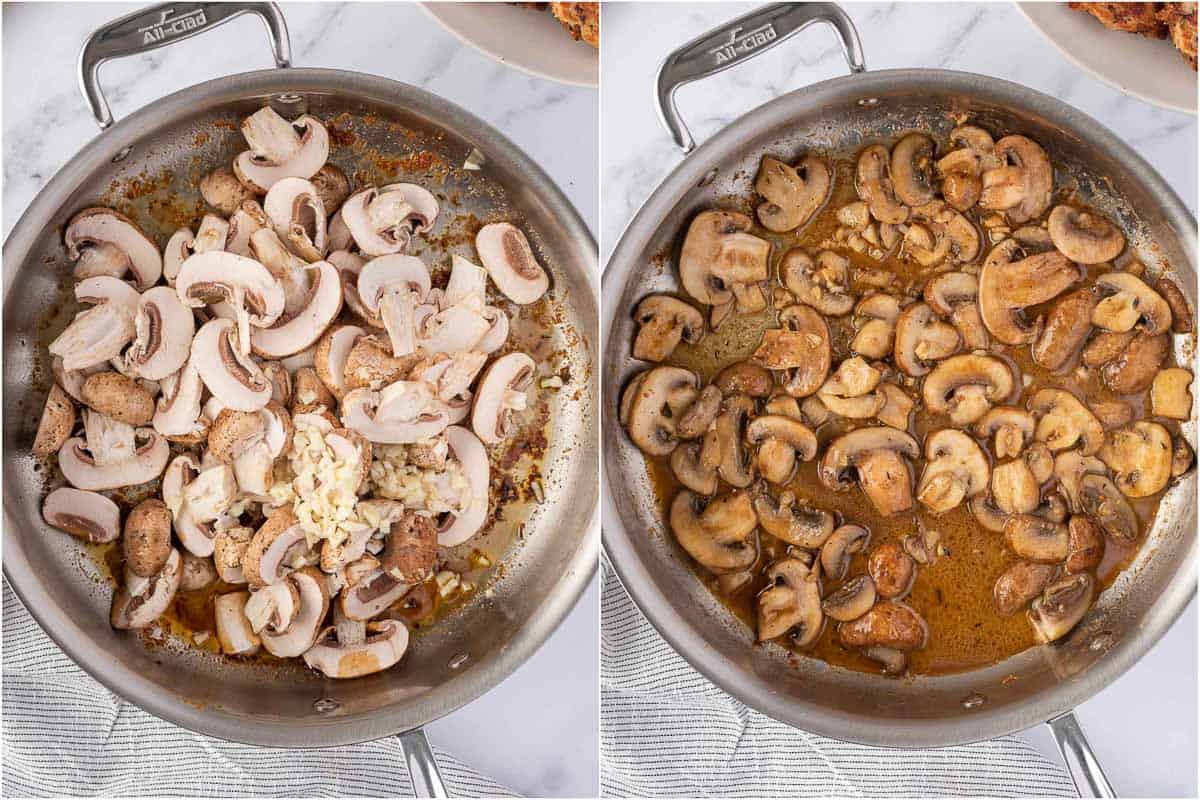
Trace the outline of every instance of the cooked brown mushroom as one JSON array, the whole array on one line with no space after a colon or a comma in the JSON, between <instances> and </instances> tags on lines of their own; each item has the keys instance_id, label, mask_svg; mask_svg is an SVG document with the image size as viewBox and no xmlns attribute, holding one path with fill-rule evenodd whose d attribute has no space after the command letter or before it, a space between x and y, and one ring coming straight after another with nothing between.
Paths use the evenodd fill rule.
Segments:
<instances>
[{"instance_id":1,"label":"cooked brown mushroom","mask_svg":"<svg viewBox=\"0 0 1200 800\"><path fill-rule=\"evenodd\" d=\"M897 199L891 173L891 158L887 148L881 145L871 145L863 150L858 159L856 168L855 185L859 197L867 203L873 217L880 222L898 224L907 221L909 214L909 209Z\"/></svg>"},{"instance_id":2,"label":"cooked brown mushroom","mask_svg":"<svg viewBox=\"0 0 1200 800\"><path fill-rule=\"evenodd\" d=\"M1084 455L1091 455L1097 452L1104 442L1104 430L1098 419L1090 411L1085 404L1068 391L1061 389L1041 389L1029 400L1028 408L1038 419L1035 435L1037 440L1046 444L1051 450L1056 451L1074 447L1077 442L1082 442L1081 450Z\"/></svg>"},{"instance_id":3,"label":"cooked brown mushroom","mask_svg":"<svg viewBox=\"0 0 1200 800\"><path fill-rule=\"evenodd\" d=\"M819 251L815 258L803 249L793 248L786 253L778 268L783 285L801 302L828 316L836 317L848 314L854 306L855 300L849 289L849 260L843 256L828 250Z\"/></svg>"},{"instance_id":4,"label":"cooked brown mushroom","mask_svg":"<svg viewBox=\"0 0 1200 800\"><path fill-rule=\"evenodd\" d=\"M777 500L763 490L755 494L754 505L759 523L768 534L795 546L810 549L820 548L830 537L834 530L835 518L830 512L806 507L798 504L792 491L784 491Z\"/></svg>"},{"instance_id":5,"label":"cooked brown mushroom","mask_svg":"<svg viewBox=\"0 0 1200 800\"><path fill-rule=\"evenodd\" d=\"M779 233L793 230L806 223L824 203L829 194L832 183L832 173L825 161L815 155L808 155L794 167L771 157L763 157L754 188L767 201L757 206L757 215L763 226L773 232Z\"/></svg>"},{"instance_id":6,"label":"cooked brown mushroom","mask_svg":"<svg viewBox=\"0 0 1200 800\"><path fill-rule=\"evenodd\" d=\"M879 392L884 398L884 403L876 414L877 419L889 426L901 430L907 430L909 425L909 419L915 405L914 400L902 389L896 384L889 382L882 382L879 387Z\"/></svg>"},{"instance_id":7,"label":"cooked brown mushroom","mask_svg":"<svg viewBox=\"0 0 1200 800\"><path fill-rule=\"evenodd\" d=\"M1154 287L1167 303L1172 313L1172 332L1177 333L1191 333L1194 327L1190 306L1186 298L1175 282L1167 278L1161 278L1155 283Z\"/></svg>"},{"instance_id":8,"label":"cooked brown mushroom","mask_svg":"<svg viewBox=\"0 0 1200 800\"><path fill-rule=\"evenodd\" d=\"M1165 299L1136 276L1126 272L1109 272L1097 278L1095 287L1108 293L1094 308L1091 319L1093 324L1108 331L1121 332L1132 330L1135 326L1148 335L1152 336L1164 333L1170 329L1173 317L1171 309Z\"/></svg>"},{"instance_id":9,"label":"cooked brown mushroom","mask_svg":"<svg viewBox=\"0 0 1200 800\"><path fill-rule=\"evenodd\" d=\"M721 495L710 501L699 511L699 497L684 489L675 497L670 510L670 526L678 542L696 561L714 573L739 571L748 568L758 558L758 545L755 531L758 522L752 501L747 493Z\"/></svg>"},{"instance_id":10,"label":"cooked brown mushroom","mask_svg":"<svg viewBox=\"0 0 1200 800\"><path fill-rule=\"evenodd\" d=\"M948 317L958 331L965 349L972 350L986 349L990 343L989 335L980 315L978 300L978 276L965 272L946 272L935 277L927 284L923 294L926 303L941 316Z\"/></svg>"},{"instance_id":11,"label":"cooked brown mushroom","mask_svg":"<svg viewBox=\"0 0 1200 800\"><path fill-rule=\"evenodd\" d=\"M1035 362L1049 370L1056 371L1066 367L1082 347L1092 329L1092 315L1101 297L1095 287L1084 287L1064 296L1056 301L1046 319L1043 329L1034 342L1031 350Z\"/></svg>"},{"instance_id":12,"label":"cooked brown mushroom","mask_svg":"<svg viewBox=\"0 0 1200 800\"><path fill-rule=\"evenodd\" d=\"M718 388L723 395L746 394L755 397L767 397L775 386L770 372L766 369L748 361L741 361L730 365L721 370L713 379L712 384Z\"/></svg>"},{"instance_id":13,"label":"cooked brown mushroom","mask_svg":"<svg viewBox=\"0 0 1200 800\"><path fill-rule=\"evenodd\" d=\"M640 301L634 313L635 319L639 325L639 330L634 342L633 352L634 358L646 361L660 362L666 360L682 340L694 344L700 341L704 333L704 318L702 314L686 302L667 295L651 295Z\"/></svg>"},{"instance_id":14,"label":"cooked brown mushroom","mask_svg":"<svg viewBox=\"0 0 1200 800\"><path fill-rule=\"evenodd\" d=\"M1125 239L1120 230L1103 216L1094 212L1084 211L1063 205L1054 208L1047 220L1047 229L1054 246L1071 261L1082 264L1097 264L1115 259L1125 247Z\"/></svg>"},{"instance_id":15,"label":"cooked brown mushroom","mask_svg":"<svg viewBox=\"0 0 1200 800\"><path fill-rule=\"evenodd\" d=\"M1155 415L1180 420L1190 419L1193 400L1190 388L1194 377L1190 370L1179 368L1169 368L1157 372L1153 380L1150 392L1151 406Z\"/></svg>"},{"instance_id":16,"label":"cooked brown mushroom","mask_svg":"<svg viewBox=\"0 0 1200 800\"><path fill-rule=\"evenodd\" d=\"M868 557L868 571L880 596L889 599L896 600L901 599L910 592L916 576L916 565L911 556L905 552L900 544L894 541L888 541L875 548Z\"/></svg>"},{"instance_id":17,"label":"cooked brown mushroom","mask_svg":"<svg viewBox=\"0 0 1200 800\"><path fill-rule=\"evenodd\" d=\"M676 447L670 455L670 464L674 475L684 487L700 495L708 496L716 493L718 486L717 468L715 464L706 464L702 454L702 445L698 442L685 442Z\"/></svg>"},{"instance_id":18,"label":"cooked brown mushroom","mask_svg":"<svg viewBox=\"0 0 1200 800\"><path fill-rule=\"evenodd\" d=\"M720 444L721 459L718 469L720 477L732 486L744 488L750 485L754 478L754 462L745 446L747 426L750 418L755 413L755 405L753 399L744 395L735 395L723 400L722 409L715 422L716 434Z\"/></svg>"},{"instance_id":19,"label":"cooked brown mushroom","mask_svg":"<svg viewBox=\"0 0 1200 800\"><path fill-rule=\"evenodd\" d=\"M821 608L830 619L840 622L849 622L866 614L875 603L877 596L876 588L870 576L861 575L847 581L835 591L823 599Z\"/></svg>"},{"instance_id":20,"label":"cooked brown mushroom","mask_svg":"<svg viewBox=\"0 0 1200 800\"><path fill-rule=\"evenodd\" d=\"M814 310L803 305L795 305L780 313L780 328L765 330L761 342L754 352L753 360L767 369L788 371L788 376L783 385L788 394L794 397L805 397L816 392L823 383L828 373L831 361L830 333L824 318Z\"/></svg>"},{"instance_id":21,"label":"cooked brown mushroom","mask_svg":"<svg viewBox=\"0 0 1200 800\"><path fill-rule=\"evenodd\" d=\"M863 419L875 416L882 408L886 400L882 392L875 391L882 377L882 371L870 365L862 357L855 356L841 362L835 372L824 383L818 391L817 396L829 411L841 417Z\"/></svg>"},{"instance_id":22,"label":"cooked brown mushroom","mask_svg":"<svg viewBox=\"0 0 1200 800\"><path fill-rule=\"evenodd\" d=\"M846 576L852 556L865 550L871 535L866 528L855 524L846 524L835 529L821 547L820 559L822 568L826 576L833 581L841 580Z\"/></svg>"},{"instance_id":23,"label":"cooked brown mushroom","mask_svg":"<svg viewBox=\"0 0 1200 800\"><path fill-rule=\"evenodd\" d=\"M911 607L901 602L883 601L877 603L864 615L850 622L838 624L838 635L844 646L861 648L879 646L904 651L923 649L928 641L928 626L922 617Z\"/></svg>"},{"instance_id":24,"label":"cooked brown mushroom","mask_svg":"<svg viewBox=\"0 0 1200 800\"><path fill-rule=\"evenodd\" d=\"M787 634L797 647L808 647L819 637L823 624L819 571L808 567L799 559L787 558L772 564L765 573L768 583L757 599L758 619L758 641L765 641Z\"/></svg>"},{"instance_id":25,"label":"cooked brown mushroom","mask_svg":"<svg viewBox=\"0 0 1200 800\"><path fill-rule=\"evenodd\" d=\"M1008 135L995 142L994 154L1002 164L982 173L982 189L978 205L987 210L1004 211L1010 223L1019 224L1040 217L1049 206L1053 189L1054 170L1045 151L1034 141L1022 135Z\"/></svg>"},{"instance_id":26,"label":"cooked brown mushroom","mask_svg":"<svg viewBox=\"0 0 1200 800\"><path fill-rule=\"evenodd\" d=\"M1102 530L1091 518L1081 515L1071 516L1068 526L1068 554L1064 567L1067 573L1087 572L1095 569L1101 562L1104 552L1104 539Z\"/></svg>"},{"instance_id":27,"label":"cooked brown mushroom","mask_svg":"<svg viewBox=\"0 0 1200 800\"><path fill-rule=\"evenodd\" d=\"M987 489L989 471L987 459L978 444L965 433L952 429L942 429L927 436L925 443L926 464L917 487L917 499L934 513L942 513L958 506L963 500L976 496Z\"/></svg>"},{"instance_id":28,"label":"cooked brown mushroom","mask_svg":"<svg viewBox=\"0 0 1200 800\"><path fill-rule=\"evenodd\" d=\"M896 323L901 311L898 299L888 294L878 292L866 296L858 302L854 309L855 324L860 326L851 346L854 353L870 358L879 359L884 358L893 352Z\"/></svg>"},{"instance_id":29,"label":"cooked brown mushroom","mask_svg":"<svg viewBox=\"0 0 1200 800\"><path fill-rule=\"evenodd\" d=\"M941 361L925 379L922 388L922 397L928 411L937 414L948 414L954 424L964 426L978 421L993 404L1003 403L1011 396L1015 383L1011 369L1003 360L992 356L973 354L960 354Z\"/></svg>"},{"instance_id":30,"label":"cooked brown mushroom","mask_svg":"<svg viewBox=\"0 0 1200 800\"><path fill-rule=\"evenodd\" d=\"M1161 424L1148 421L1138 421L1128 427L1110 432L1105 443L1098 451L1098 456L1113 472L1116 484L1126 496L1135 498L1151 496L1162 490L1170 480L1172 450L1171 435Z\"/></svg>"},{"instance_id":31,"label":"cooked brown mushroom","mask_svg":"<svg viewBox=\"0 0 1200 800\"><path fill-rule=\"evenodd\" d=\"M1115 484L1106 475L1089 473L1082 476L1079 482L1079 500L1080 510L1093 518L1104 530L1107 535L1118 541L1128 544L1136 540L1138 533L1138 521L1134 511Z\"/></svg>"},{"instance_id":32,"label":"cooked brown mushroom","mask_svg":"<svg viewBox=\"0 0 1200 800\"><path fill-rule=\"evenodd\" d=\"M1192 467L1195 461L1195 454L1187 441L1181 436L1174 436L1172 457L1171 474L1172 478L1177 478L1187 473Z\"/></svg>"},{"instance_id":33,"label":"cooked brown mushroom","mask_svg":"<svg viewBox=\"0 0 1200 800\"><path fill-rule=\"evenodd\" d=\"M846 477L851 470L856 471L859 484L882 516L889 516L912 508L912 471L905 457L915 459L921 454L916 440L905 432L888 427L867 427L853 430L833 440L828 446L818 465L818 475L822 483L829 489L840 491L850 487Z\"/></svg>"},{"instance_id":34,"label":"cooked brown mushroom","mask_svg":"<svg viewBox=\"0 0 1200 800\"><path fill-rule=\"evenodd\" d=\"M1035 516L1022 514L1010 516L1004 527L1005 540L1011 550L1022 558L1039 563L1058 563L1064 561L1069 553L1069 534L1067 525L1048 521Z\"/></svg>"},{"instance_id":35,"label":"cooked brown mushroom","mask_svg":"<svg viewBox=\"0 0 1200 800\"><path fill-rule=\"evenodd\" d=\"M1032 414L1016 406L998 406L989 410L975 425L974 433L985 440L994 436L993 450L997 459L1013 458L1019 455L1025 446L1033 437L1036 424Z\"/></svg>"},{"instance_id":36,"label":"cooked brown mushroom","mask_svg":"<svg viewBox=\"0 0 1200 800\"><path fill-rule=\"evenodd\" d=\"M943 178L941 186L943 196L947 203L959 211L966 211L978 202L982 189L982 172L998 166L999 162L994 152L995 142L987 131L972 125L961 125L953 130L949 138L950 144L961 144L960 148L952 151L937 162L937 171Z\"/></svg>"},{"instance_id":37,"label":"cooked brown mushroom","mask_svg":"<svg viewBox=\"0 0 1200 800\"><path fill-rule=\"evenodd\" d=\"M626 426L631 438L638 447L648 454L660 456L669 454L677 443L676 426L678 417L696 399L698 380L693 373L677 367L661 366L647 371L638 382L627 390L632 392Z\"/></svg>"},{"instance_id":38,"label":"cooked brown mushroom","mask_svg":"<svg viewBox=\"0 0 1200 800\"><path fill-rule=\"evenodd\" d=\"M930 306L922 302L910 305L900 314L896 322L894 356L896 366L910 376L919 377L931 372L930 363L940 361L954 354L960 343L960 335L954 327L939 320Z\"/></svg>"},{"instance_id":39,"label":"cooked brown mushroom","mask_svg":"<svg viewBox=\"0 0 1200 800\"><path fill-rule=\"evenodd\" d=\"M1103 383L1117 395L1135 395L1150 387L1159 369L1166 359L1170 349L1170 338L1168 334L1150 335L1139 331L1127 343L1124 349L1114 358L1103 364L1100 371Z\"/></svg>"},{"instance_id":40,"label":"cooked brown mushroom","mask_svg":"<svg viewBox=\"0 0 1200 800\"><path fill-rule=\"evenodd\" d=\"M792 418L773 415L766 415L755 418L746 428L746 439L749 444L757 446L756 463L759 471L768 481L778 484L786 483L792 476L795 470L796 461L810 461L817 453L817 440L815 434L804 423Z\"/></svg>"},{"instance_id":41,"label":"cooked brown mushroom","mask_svg":"<svg viewBox=\"0 0 1200 800\"><path fill-rule=\"evenodd\" d=\"M1080 268L1055 251L1025 256L1020 244L1015 238L1009 238L994 247L985 260L979 275L979 305L982 319L990 334L1005 344L1016 345L1031 343L1037 336L1041 322L1030 323L1025 317L1025 310L1055 298L1083 276Z\"/></svg>"},{"instance_id":42,"label":"cooked brown mushroom","mask_svg":"<svg viewBox=\"0 0 1200 800\"><path fill-rule=\"evenodd\" d=\"M689 227L680 256L679 267L683 289L697 301L706 305L723 306L734 300L732 286L758 283L767 279L770 243L748 233L753 224L749 217L734 211L722 210L703 211L695 217Z\"/></svg>"},{"instance_id":43,"label":"cooked brown mushroom","mask_svg":"<svg viewBox=\"0 0 1200 800\"><path fill-rule=\"evenodd\" d=\"M934 200L933 181L934 142L930 136L920 133L910 133L901 138L893 147L890 160L891 176L896 197L903 203L911 207L921 206Z\"/></svg>"},{"instance_id":44,"label":"cooked brown mushroom","mask_svg":"<svg viewBox=\"0 0 1200 800\"><path fill-rule=\"evenodd\" d=\"M1063 577L1046 587L1041 597L1034 601L1028 615L1038 641L1044 643L1055 641L1069 633L1081 620L1093 603L1095 595L1095 581L1088 572Z\"/></svg>"},{"instance_id":45,"label":"cooked brown mushroom","mask_svg":"<svg viewBox=\"0 0 1200 800\"><path fill-rule=\"evenodd\" d=\"M1034 599L1039 596L1056 572L1056 566L1021 560L1012 564L996 581L993 588L993 600L997 611L1001 616L1008 617L1018 612Z\"/></svg>"}]
</instances>

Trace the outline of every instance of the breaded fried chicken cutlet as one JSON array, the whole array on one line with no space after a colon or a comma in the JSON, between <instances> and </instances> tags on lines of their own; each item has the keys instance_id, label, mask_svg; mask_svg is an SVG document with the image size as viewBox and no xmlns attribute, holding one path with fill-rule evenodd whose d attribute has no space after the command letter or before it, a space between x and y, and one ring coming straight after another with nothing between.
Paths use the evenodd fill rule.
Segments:
<instances>
[{"instance_id":1,"label":"breaded fried chicken cutlet","mask_svg":"<svg viewBox=\"0 0 1200 800\"><path fill-rule=\"evenodd\" d=\"M1195 70L1197 66L1197 3L1193 2L1185 3L1167 3L1158 14L1158 18L1167 25L1170 38L1174 45Z\"/></svg>"},{"instance_id":2,"label":"breaded fried chicken cutlet","mask_svg":"<svg viewBox=\"0 0 1200 800\"><path fill-rule=\"evenodd\" d=\"M581 3L550 3L550 10L576 41L582 40L593 47L599 47L600 23L600 15L599 4L594 2L583 2Z\"/></svg>"},{"instance_id":3,"label":"breaded fried chicken cutlet","mask_svg":"<svg viewBox=\"0 0 1200 800\"><path fill-rule=\"evenodd\" d=\"M1165 3L1133 3L1111 2L1103 3L1069 2L1070 8L1087 12L1109 29L1138 34L1153 38L1164 39L1168 38L1193 69L1197 69L1197 2Z\"/></svg>"}]
</instances>

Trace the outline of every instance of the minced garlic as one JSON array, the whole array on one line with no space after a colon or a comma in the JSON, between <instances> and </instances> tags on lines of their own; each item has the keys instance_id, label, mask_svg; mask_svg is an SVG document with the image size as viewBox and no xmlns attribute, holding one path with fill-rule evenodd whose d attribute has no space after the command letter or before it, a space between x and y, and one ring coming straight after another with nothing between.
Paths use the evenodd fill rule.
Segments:
<instances>
[{"instance_id":1,"label":"minced garlic","mask_svg":"<svg viewBox=\"0 0 1200 800\"><path fill-rule=\"evenodd\" d=\"M320 540L329 540L335 545L340 545L365 524L356 512L361 471L358 464L341 460L326 443L320 429L301 421L296 424L292 446L288 459L291 477L275 483L269 492L277 504L290 503L299 523L304 530L310 547Z\"/></svg>"}]
</instances>

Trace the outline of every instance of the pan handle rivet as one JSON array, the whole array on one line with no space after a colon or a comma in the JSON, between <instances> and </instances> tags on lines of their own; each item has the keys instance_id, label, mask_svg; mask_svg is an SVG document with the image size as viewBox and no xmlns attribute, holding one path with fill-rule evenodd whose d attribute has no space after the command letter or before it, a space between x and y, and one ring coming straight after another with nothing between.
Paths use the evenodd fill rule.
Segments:
<instances>
[{"instance_id":1,"label":"pan handle rivet","mask_svg":"<svg viewBox=\"0 0 1200 800\"><path fill-rule=\"evenodd\" d=\"M324 697L316 700L313 704L313 708L319 713L332 713L340 708L340 703L332 698Z\"/></svg>"},{"instance_id":2,"label":"pan handle rivet","mask_svg":"<svg viewBox=\"0 0 1200 800\"><path fill-rule=\"evenodd\" d=\"M980 708L986 702L986 698L981 694L973 692L965 697L961 702L962 707L969 710Z\"/></svg>"},{"instance_id":3,"label":"pan handle rivet","mask_svg":"<svg viewBox=\"0 0 1200 800\"><path fill-rule=\"evenodd\" d=\"M468 653L460 653L451 659L448 664L449 668L453 670L460 668L468 661L470 657Z\"/></svg>"}]
</instances>

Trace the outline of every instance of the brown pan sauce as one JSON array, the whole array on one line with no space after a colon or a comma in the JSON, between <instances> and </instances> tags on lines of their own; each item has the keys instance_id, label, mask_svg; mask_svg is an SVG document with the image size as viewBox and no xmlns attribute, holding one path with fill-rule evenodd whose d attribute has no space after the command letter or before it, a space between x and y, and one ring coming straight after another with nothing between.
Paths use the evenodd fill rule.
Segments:
<instances>
[{"instance_id":1,"label":"brown pan sauce","mask_svg":"<svg viewBox=\"0 0 1200 800\"><path fill-rule=\"evenodd\" d=\"M840 493L827 489L817 478L817 462L830 440L859 424L881 424L874 420L855 421L833 417L815 431L820 444L817 459L800 463L790 484L770 488L775 497L790 488L800 504L835 512L840 524L851 521L870 530L868 546L853 557L845 580L866 573L868 553L880 545L911 533L938 532L941 554L930 565L917 565L917 576L907 602L927 621L930 636L924 649L908 652L908 674L932 675L968 671L1001 661L1036 644L1025 610L1004 619L993 607L994 581L1019 558L1006 547L1003 535L981 527L964 503L943 515L932 514L914 499L914 509L888 518L881 517L858 485ZM760 226L753 210L755 198L732 198L719 206L746 212L755 223L751 233L772 243L767 310L753 315L732 314L717 331L708 330L695 346L683 341L665 363L695 371L703 387L725 366L749 359L766 329L779 326L770 289L780 285L778 268L786 251L800 245L814 254L821 249L833 249L850 259L851 290L860 298L873 288L860 280L859 270L886 270L896 276L888 292L916 296L938 269L900 258L901 244L880 262L843 247L820 246L833 240L839 207L859 199L854 188L854 161L833 159L834 183L830 199L808 224L791 233L775 234ZM1118 397L1102 384L1096 369L1083 381L1076 373L1079 353L1060 374L1053 374L1034 363L1029 346L998 345L993 339L993 354L1003 357L1030 381L1010 404L1022 406L1041 388L1064 388L1092 402L1119 399L1132 407L1134 421L1149 418L1148 393ZM752 569L754 579L730 593L723 593L716 577L679 550L681 556L728 609L752 629L756 627L756 596L767 583L763 573L772 562L786 556L791 546L758 529L759 558ZM1133 560L1151 525L1161 494L1146 499L1126 498L1139 518L1139 536L1133 544L1123 544L1105 536L1105 556L1095 572L1099 593ZM784 636L774 641L799 653L845 668L882 674L882 665L839 643L835 622L828 620L814 645L797 651ZM669 518L669 505L681 487L665 458L646 460L664 521ZM839 361L852 355L850 345L855 333L851 313L839 318L825 317L830 329L833 373ZM923 446L926 433L951 425L944 415L932 415L921 406L918 387L901 387L919 402L910 417L909 431ZM981 224L980 208L964 212L981 235L979 265L993 246ZM1056 299L1027 310L1030 319L1046 314ZM823 598L843 584L822 578ZM993 443L975 437L994 466ZM912 462L914 486L924 466L923 457ZM1174 436L1179 434L1178 423L1156 417ZM1062 202L1081 203L1057 191L1050 208ZM1091 282L1101 270L1093 266L1085 279L1074 287ZM1117 259L1118 269L1133 258L1128 250ZM1160 369L1177 366L1172 352ZM734 490L721 480L718 495Z\"/></svg>"}]
</instances>

